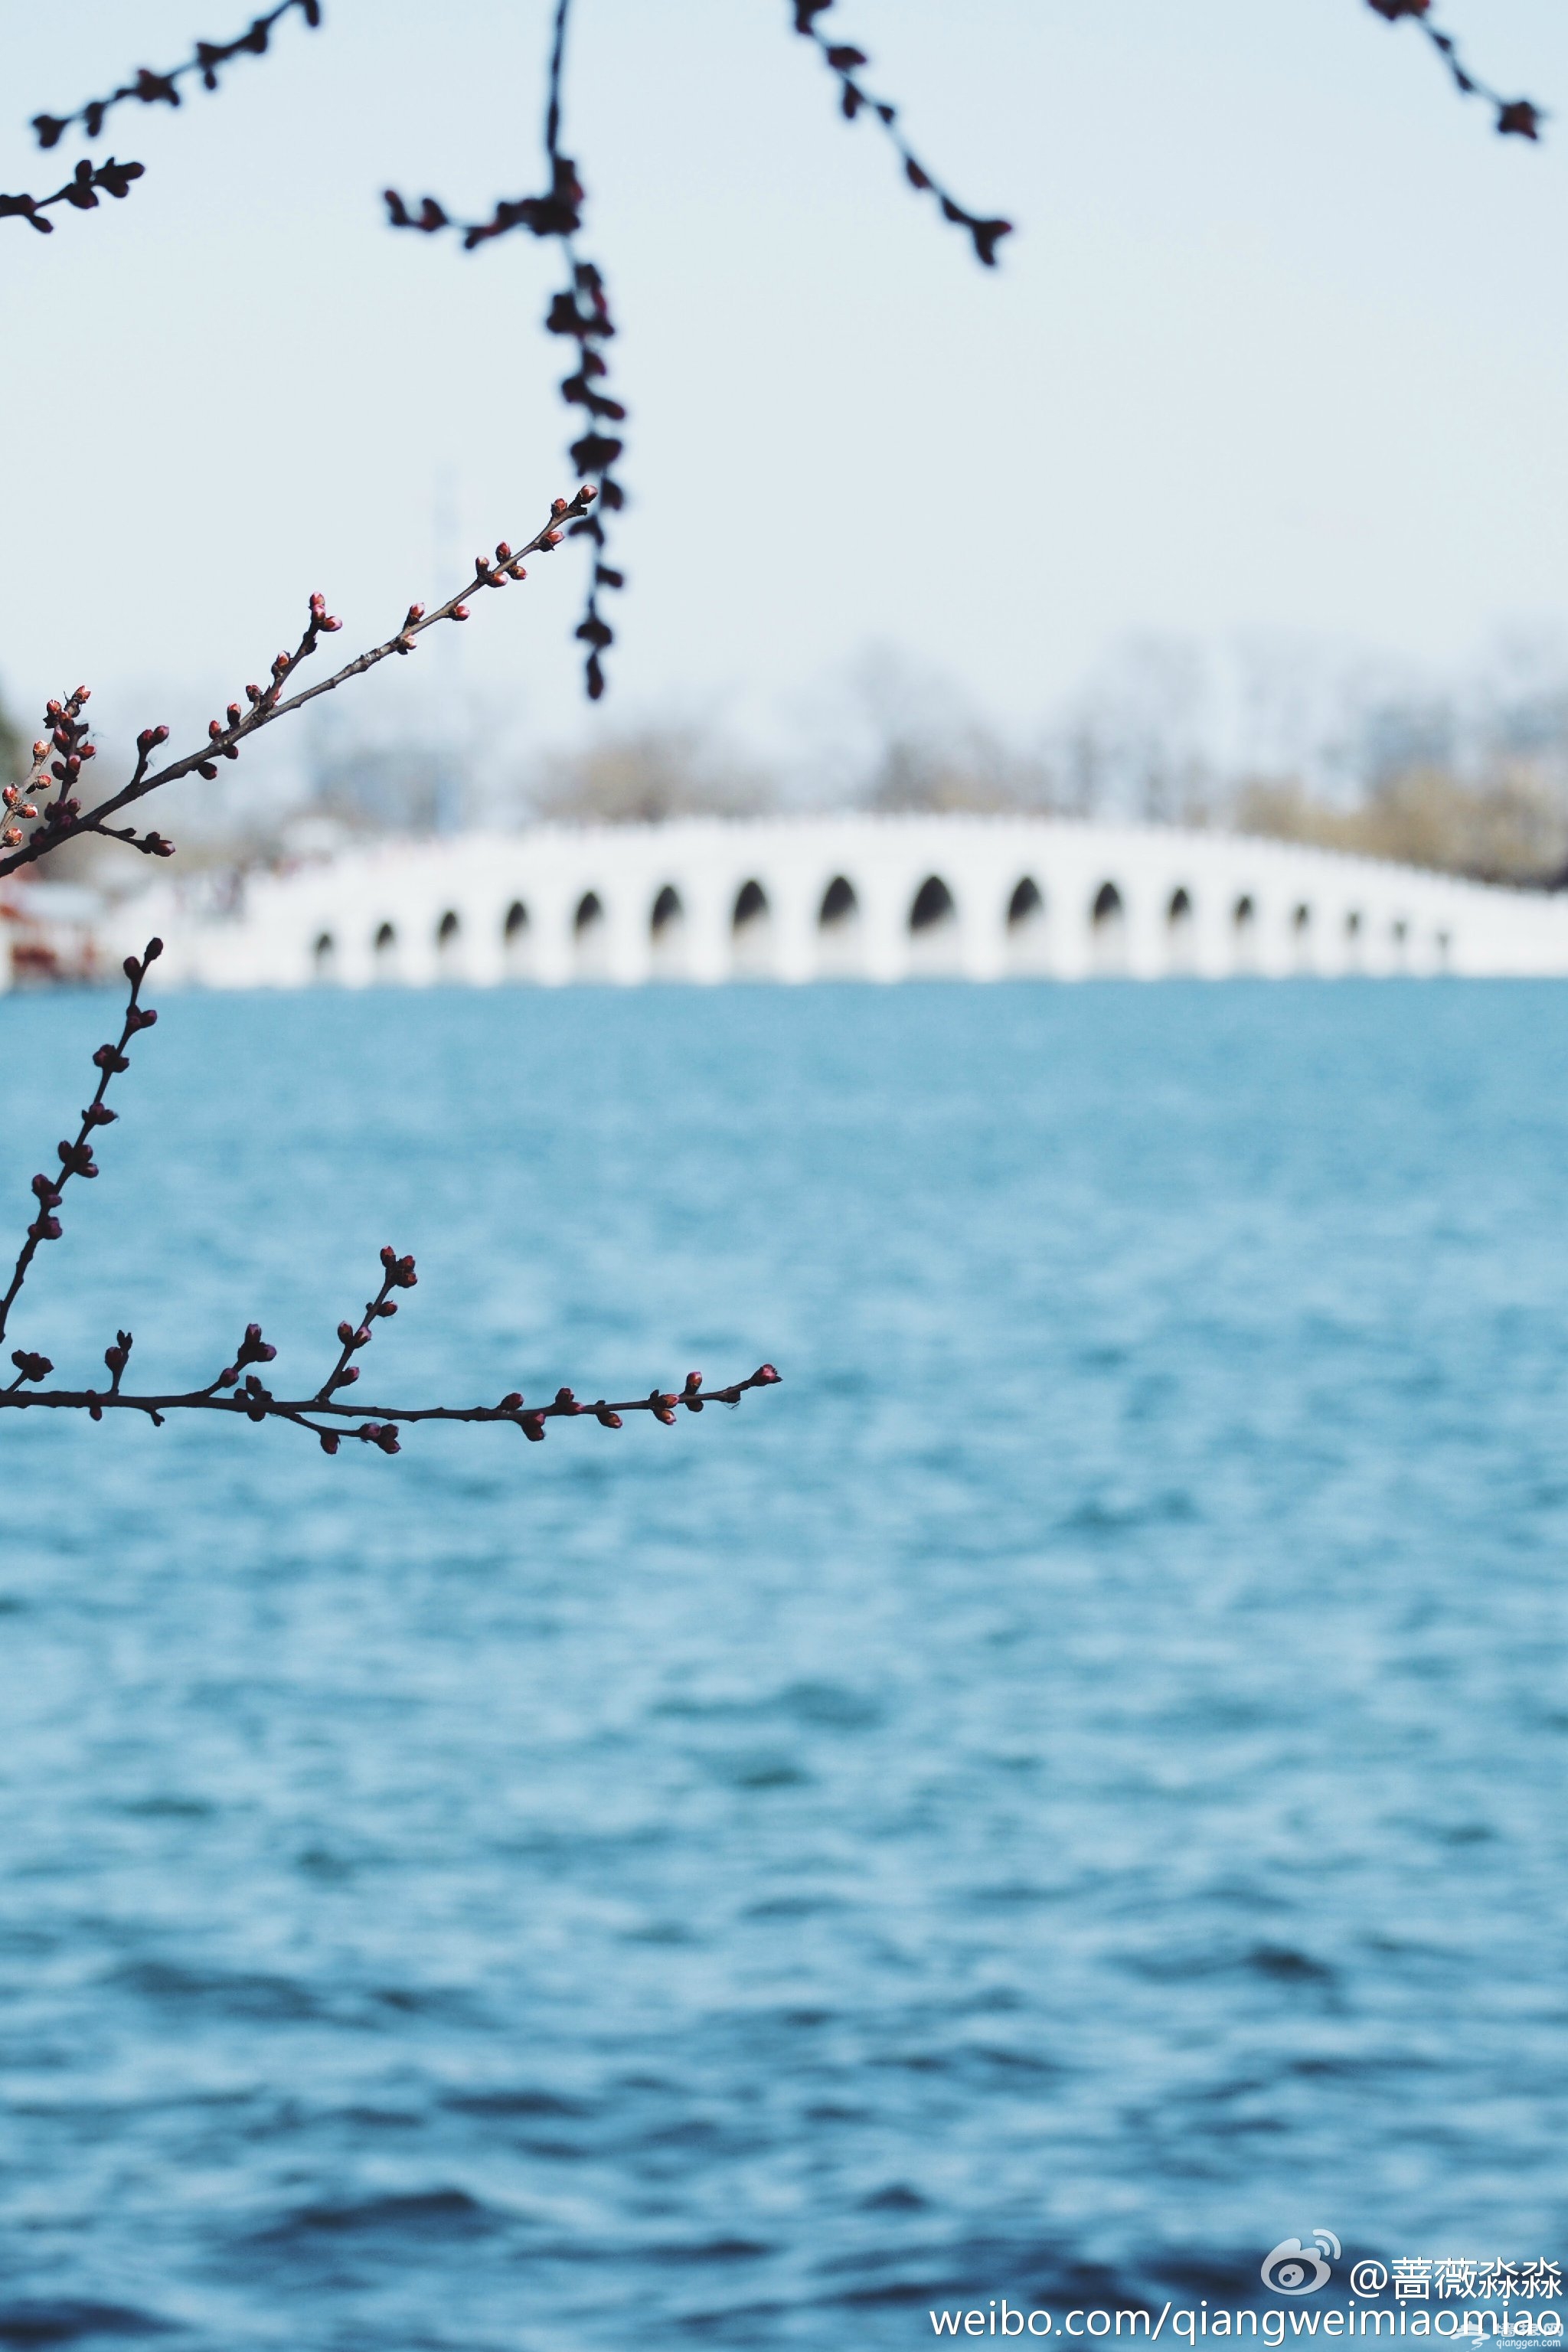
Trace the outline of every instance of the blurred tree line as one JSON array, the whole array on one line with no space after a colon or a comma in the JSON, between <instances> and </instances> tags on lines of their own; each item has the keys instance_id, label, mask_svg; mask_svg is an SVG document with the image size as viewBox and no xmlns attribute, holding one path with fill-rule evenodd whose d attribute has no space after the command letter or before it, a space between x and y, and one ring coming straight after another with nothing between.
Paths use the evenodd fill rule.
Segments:
<instances>
[{"instance_id":1,"label":"blurred tree line","mask_svg":"<svg viewBox=\"0 0 1568 2352\"><path fill-rule=\"evenodd\" d=\"M819 758L781 779L731 759L700 730L645 730L553 761L533 801L539 814L602 823L784 807L858 807L878 812L1036 812L1231 829L1304 842L1482 879L1568 887L1568 656L1553 646L1505 646L1477 679L1446 691L1287 642L1241 646L1221 663L1178 641L1130 641L1100 667L1070 706L1028 746L1009 742L925 671L883 653L863 660L837 705L821 714L827 739Z\"/></svg>"},{"instance_id":2,"label":"blurred tree line","mask_svg":"<svg viewBox=\"0 0 1568 2352\"><path fill-rule=\"evenodd\" d=\"M926 667L876 650L810 700L796 757L772 770L704 723L648 724L602 735L578 751L498 756L493 719L454 734L412 723L380 742L325 729L308 740L300 798L252 811L239 801L196 841L195 863L265 861L353 835L446 833L477 823L656 823L679 817L852 808L881 813L1030 812L1243 830L1473 877L1539 887L1568 887L1568 649L1528 641L1502 646L1473 679L1442 688L1294 641L1255 642L1217 658L1177 639L1140 638L1110 653L1050 724L1023 746L1003 736ZM27 739L0 702L0 772L20 773Z\"/></svg>"}]
</instances>

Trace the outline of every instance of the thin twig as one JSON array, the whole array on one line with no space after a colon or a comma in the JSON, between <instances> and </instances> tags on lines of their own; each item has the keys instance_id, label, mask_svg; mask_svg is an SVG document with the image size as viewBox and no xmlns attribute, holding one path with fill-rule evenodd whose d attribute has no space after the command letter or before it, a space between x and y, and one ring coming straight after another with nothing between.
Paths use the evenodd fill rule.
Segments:
<instances>
[{"instance_id":1,"label":"thin twig","mask_svg":"<svg viewBox=\"0 0 1568 2352\"><path fill-rule=\"evenodd\" d=\"M600 607L600 592L624 589L625 574L606 562L606 513L625 508L625 489L611 470L624 450L624 437L603 428L626 423L626 407L605 389L608 371L602 346L616 335L604 274L595 263L581 258L574 243L586 194L574 161L562 150L563 88L571 0L556 0L547 82L543 141L549 186L542 194L498 201L489 220L464 222L454 219L436 198L426 194L414 212L395 189L384 191L390 224L428 235L456 229L467 253L518 228L559 241L567 265L567 283L552 297L544 321L546 331L577 341L578 364L559 384L563 399L584 413L584 431L570 446L573 465L597 490L597 507L570 525L570 535L588 537L594 550L586 601L574 635L587 646L584 678L590 700L601 698L606 686L602 656L615 638Z\"/></svg>"},{"instance_id":2,"label":"thin twig","mask_svg":"<svg viewBox=\"0 0 1568 2352\"><path fill-rule=\"evenodd\" d=\"M358 1384L361 1370L352 1360L370 1345L377 1327L399 1312L393 1293L411 1291L418 1284L415 1258L387 1246L381 1251L382 1279L357 1325L344 1319L336 1328L341 1352L316 1391L306 1398L278 1398L255 1370L274 1360L278 1352L256 1322L247 1324L233 1360L199 1389L154 1396L123 1393L122 1379L133 1348L133 1334L121 1328L103 1355L111 1378L108 1390L41 1388L55 1368L50 1357L23 1347L11 1351L17 1377L0 1391L0 1407L85 1411L98 1423L108 1410L140 1412L160 1427L172 1412L208 1412L240 1415L257 1423L278 1419L311 1432L327 1454L336 1454L345 1433L391 1454L400 1450L396 1428L427 1422L506 1423L538 1443L550 1419L592 1417L607 1429L620 1428L626 1412L647 1412L666 1425L673 1424L679 1406L695 1414L710 1402L736 1406L748 1390L776 1385L780 1376L771 1364L721 1389L705 1389L700 1372L689 1373L680 1391L655 1390L637 1399L580 1402L570 1387L558 1388L552 1403L530 1408L521 1391L509 1391L494 1405L373 1407L340 1402L340 1392ZM139 1002L146 974L163 949L153 938L141 957L124 961L130 992L119 1042L101 1045L92 1056L100 1079L75 1140L58 1143L61 1173L32 1179L37 1207L0 1307L0 1338L40 1244L62 1237L58 1212L64 1186L73 1176L97 1177L90 1143L95 1129L116 1118L103 1100L111 1077L130 1067L126 1048L133 1036L157 1023L157 1013Z\"/></svg>"},{"instance_id":3,"label":"thin twig","mask_svg":"<svg viewBox=\"0 0 1568 2352\"><path fill-rule=\"evenodd\" d=\"M278 1399L253 1374L237 1394L217 1393L211 1388L157 1395L125 1394L115 1384L109 1391L26 1389L20 1381L0 1391L0 1408L88 1411L95 1421L112 1409L139 1412L161 1427L170 1412L211 1411L253 1421L281 1420L314 1433L327 1453L335 1454L346 1434L391 1454L400 1451L395 1428L426 1423L501 1423L515 1426L531 1441L542 1441L545 1423L557 1418L595 1419L604 1427L619 1428L626 1413L647 1412L665 1425L673 1425L679 1407L696 1413L710 1402L734 1407L748 1391L777 1385L782 1376L769 1364L749 1377L720 1388L703 1387L700 1374L690 1374L680 1391L653 1391L645 1396L616 1401L579 1402L570 1390L559 1390L550 1404L530 1407L517 1391L492 1406L374 1406L356 1429L345 1426L368 1409L322 1400L320 1395L296 1399ZM121 1333L117 1349L106 1350L106 1360L129 1351L129 1334ZM332 1415L346 1424L340 1429L311 1416Z\"/></svg>"},{"instance_id":4,"label":"thin twig","mask_svg":"<svg viewBox=\"0 0 1568 2352\"><path fill-rule=\"evenodd\" d=\"M979 216L959 203L911 151L897 127L898 109L888 100L875 97L856 76L870 62L866 54L854 45L832 41L816 22L834 5L834 0L792 0L796 33L812 40L840 84L840 112L851 122L864 111L870 113L879 123L901 162L906 181L918 192L931 192L947 220L968 230L977 257L984 267L994 267L999 241L1012 232L1012 224L1005 218Z\"/></svg>"},{"instance_id":5,"label":"thin twig","mask_svg":"<svg viewBox=\"0 0 1568 2352\"><path fill-rule=\"evenodd\" d=\"M1412 19L1439 56L1455 86L1462 95L1479 97L1496 110L1495 128L1500 135L1516 135L1536 142L1546 111L1527 99L1506 99L1462 64L1454 37L1440 30L1429 16L1431 0L1368 0L1368 5L1389 22Z\"/></svg>"},{"instance_id":6,"label":"thin twig","mask_svg":"<svg viewBox=\"0 0 1568 2352\"><path fill-rule=\"evenodd\" d=\"M89 138L97 138L109 113L122 101L134 100L145 104L165 103L174 109L180 105L179 81L197 73L210 92L219 88L219 68L242 55L265 55L271 29L279 21L297 9L311 29L321 24L321 0L280 0L280 5L253 20L244 33L224 43L197 39L190 58L166 71L138 68L134 79L63 116L42 113L32 119L40 148L52 149L74 123L80 123Z\"/></svg>"},{"instance_id":7,"label":"thin twig","mask_svg":"<svg viewBox=\"0 0 1568 2352\"><path fill-rule=\"evenodd\" d=\"M41 1243L60 1238L62 1230L58 1214L64 1187L75 1175L92 1180L100 1172L92 1156L91 1140L95 1129L113 1122L119 1114L107 1108L105 1098L111 1077L130 1067L127 1048L133 1035L157 1023L157 1012L140 1007L140 992L149 966L163 952L161 940L151 940L142 959L127 958L123 968L132 984L119 1042L101 1045L91 1058L100 1073L92 1098L83 1112L75 1141L62 1139L57 1148L62 1166L58 1176L35 1175L31 1187L38 1206L16 1261L8 1288L0 1301L0 1340L4 1340L9 1314ZM23 1380L40 1376L28 1373L24 1366Z\"/></svg>"},{"instance_id":8,"label":"thin twig","mask_svg":"<svg viewBox=\"0 0 1568 2352\"><path fill-rule=\"evenodd\" d=\"M23 217L40 234L53 234L54 224L41 216L45 210L63 203L79 210L98 209L100 191L122 200L133 182L144 175L144 166L139 162L121 163L110 156L99 165L85 158L78 163L70 179L49 196L37 199L29 194L0 194L0 218Z\"/></svg>"}]
</instances>

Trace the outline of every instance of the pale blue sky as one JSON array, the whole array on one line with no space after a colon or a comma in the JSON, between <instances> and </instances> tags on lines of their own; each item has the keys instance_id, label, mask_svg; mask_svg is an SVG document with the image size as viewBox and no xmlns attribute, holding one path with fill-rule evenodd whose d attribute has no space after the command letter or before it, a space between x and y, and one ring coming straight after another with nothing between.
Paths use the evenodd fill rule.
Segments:
<instances>
[{"instance_id":1,"label":"pale blue sky","mask_svg":"<svg viewBox=\"0 0 1568 2352\"><path fill-rule=\"evenodd\" d=\"M1511 622L1568 627L1568 313L1562 285L1568 133L1568 14L1558 0L1445 0L1479 68L1565 114L1540 150L1493 137L1485 110L1455 98L1417 36L1344 0L841 0L835 22L868 48L914 139L968 201L1020 225L992 274L906 190L869 126L848 129L784 0L579 0L567 129L592 193L585 247L606 265L623 324L615 370L632 408L621 629L605 719L708 713L766 745L810 725L837 673L873 639L898 646L1025 733L1126 633L1289 633L1387 651L1441 671ZM149 174L124 205L61 221L52 239L0 223L5 306L0 677L16 702L89 677L110 722L222 701L289 636L309 589L323 587L357 643L431 589L435 483L450 467L465 551L525 531L566 476L557 357L536 323L557 271L555 250L518 235L472 256L383 228L383 184L472 207L535 187L547 0L327 0L323 32L285 27L276 49L180 111L122 110L94 150L143 158ZM54 185L25 123L244 22L245 0L64 0L6 11L0 187ZM461 647L466 678L551 741L578 733L574 562L481 607Z\"/></svg>"}]
</instances>

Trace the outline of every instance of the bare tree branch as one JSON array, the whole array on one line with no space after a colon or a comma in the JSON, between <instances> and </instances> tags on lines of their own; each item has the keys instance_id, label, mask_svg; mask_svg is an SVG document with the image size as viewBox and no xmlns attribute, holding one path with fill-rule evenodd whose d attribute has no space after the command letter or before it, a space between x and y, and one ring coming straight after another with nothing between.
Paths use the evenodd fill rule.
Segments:
<instances>
[{"instance_id":1,"label":"bare tree branch","mask_svg":"<svg viewBox=\"0 0 1568 2352\"><path fill-rule=\"evenodd\" d=\"M37 198L27 194L0 194L0 218L23 217L40 234L53 234L54 224L41 216L45 210L63 203L79 210L98 209L100 190L120 200L127 194L132 183L144 174L144 167L140 162L119 163L112 155L96 166L87 158L78 163L70 180L47 197Z\"/></svg>"},{"instance_id":2,"label":"bare tree branch","mask_svg":"<svg viewBox=\"0 0 1568 2352\"><path fill-rule=\"evenodd\" d=\"M584 679L590 700L601 698L606 684L602 657L615 635L600 607L600 592L624 589L625 573L608 563L605 514L625 507L625 490L611 470L624 450L624 437L603 427L626 422L627 409L605 388L608 367L602 348L616 333L604 275L596 264L579 257L574 241L586 195L574 162L562 151L563 81L571 0L556 0L547 84L543 142L550 184L546 194L497 202L489 220L466 223L452 219L437 199L426 194L415 213L395 189L384 192L391 226L428 234L457 230L468 253L518 227L559 241L567 267L567 283L552 299L544 322L547 331L576 341L578 363L559 386L564 402L583 411L584 430L569 450L575 471L593 481L598 495L596 510L572 522L571 535L589 538L594 552L586 602L575 635L587 646Z\"/></svg>"},{"instance_id":3,"label":"bare tree branch","mask_svg":"<svg viewBox=\"0 0 1568 2352\"><path fill-rule=\"evenodd\" d=\"M51 1358L27 1347L12 1350L17 1378L0 1392L0 1408L84 1411L98 1423L109 1410L139 1412L161 1427L171 1412L203 1412L285 1422L315 1434L324 1453L336 1454L344 1434L392 1454L399 1452L398 1427L429 1422L500 1423L516 1426L529 1441L542 1442L550 1419L591 1417L608 1429L621 1428L625 1413L647 1412L667 1426L674 1423L679 1407L696 1414L710 1402L734 1407L748 1390L776 1385L781 1377L771 1364L721 1388L704 1388L700 1372L690 1372L679 1391L651 1390L645 1397L580 1403L571 1388L560 1387L550 1404L530 1407L521 1391L509 1391L494 1405L362 1406L339 1401L361 1378L356 1357L370 1345L377 1325L399 1311L394 1293L416 1286L416 1259L386 1246L381 1251L382 1279L357 1324L345 1319L337 1326L340 1354L316 1391L306 1397L279 1398L251 1368L272 1362L278 1353L257 1322L248 1323L232 1361L203 1387L159 1395L125 1394L121 1385L134 1341L132 1332L120 1329L103 1357L110 1376L108 1389L44 1390L41 1385L55 1369ZM128 1069L131 1039L157 1022L157 1013L139 1001L147 972L163 947L153 938L141 957L124 961L130 992L119 1040L100 1046L91 1057L100 1075L75 1139L59 1142L60 1172L31 1180L37 1208L0 1307L0 1339L40 1245L62 1238L59 1210L65 1185L72 1177L97 1178L91 1143L95 1130L118 1117L104 1103L110 1078Z\"/></svg>"},{"instance_id":4,"label":"bare tree branch","mask_svg":"<svg viewBox=\"0 0 1568 2352\"><path fill-rule=\"evenodd\" d=\"M106 1107L105 1098L111 1077L130 1068L127 1048L132 1037L157 1022L156 1012L140 1007L140 989L152 962L163 952L163 941L151 940L142 959L127 958L124 969L132 985L119 1040L100 1046L91 1057L100 1073L93 1097L83 1113L75 1141L62 1139L57 1149L61 1166L58 1175L36 1174L30 1185L37 1205L0 1307L0 1342L5 1339L9 1315L41 1244L62 1238L58 1213L65 1185L74 1177L95 1179L100 1172L92 1155L92 1138L97 1128L114 1122L118 1114ZM20 1378L40 1377L24 1369Z\"/></svg>"},{"instance_id":5,"label":"bare tree branch","mask_svg":"<svg viewBox=\"0 0 1568 2352\"><path fill-rule=\"evenodd\" d=\"M1495 128L1500 135L1516 135L1537 141L1545 110L1526 99L1506 99L1462 64L1454 37L1441 31L1430 17L1431 0L1368 0L1368 5L1391 24L1405 19L1413 20L1439 56L1458 90L1464 96L1478 96L1496 110Z\"/></svg>"},{"instance_id":6,"label":"bare tree branch","mask_svg":"<svg viewBox=\"0 0 1568 2352\"><path fill-rule=\"evenodd\" d=\"M152 756L169 737L166 725L142 730L136 765L128 783L84 811L72 790L97 752L81 715L89 689L80 686L63 702L50 702L46 715L52 733L34 743L31 772L22 787L7 786L0 795L9 820L0 826L0 878L40 859L68 840L91 835L118 839L148 855L171 856L174 845L154 831L139 836L133 827L116 827L107 820L167 784L193 772L214 781L218 758L237 759L241 745L266 726L369 671L389 656L411 654L420 635L444 621L462 622L470 617L468 600L483 589L499 589L526 577L522 558L552 551L592 506L596 492L585 485L571 499L554 499L549 520L515 551L505 541L497 544L494 559L476 558L474 578L434 611L411 604L401 629L315 685L285 697L282 690L324 635L342 627L319 593L310 598L309 621L295 650L274 656L268 687L246 686L247 709L231 701L224 719L211 720L205 745L154 771ZM19 820L36 821L32 835L24 839ZM50 791L59 795L46 807L41 804Z\"/></svg>"},{"instance_id":7,"label":"bare tree branch","mask_svg":"<svg viewBox=\"0 0 1568 2352\"><path fill-rule=\"evenodd\" d=\"M321 0L280 0L280 5L253 20L244 33L224 43L197 39L190 58L164 71L138 68L134 79L63 116L42 113L32 119L40 149L52 150L73 124L80 123L88 139L97 139L110 112L121 102L133 100L144 104L163 103L176 109L181 103L179 82L196 74L209 92L219 89L219 68L242 55L264 56L273 26L296 8L311 29L321 24Z\"/></svg>"},{"instance_id":8,"label":"bare tree branch","mask_svg":"<svg viewBox=\"0 0 1568 2352\"><path fill-rule=\"evenodd\" d=\"M864 110L879 121L901 162L906 180L916 191L931 193L947 220L968 230L977 257L984 266L994 267L999 241L1012 232L1012 223L1003 218L979 216L962 205L913 153L896 127L898 109L888 100L874 97L856 77L871 61L857 46L832 41L816 22L835 5L835 0L792 0L796 33L812 40L840 84L840 110L847 121L854 121Z\"/></svg>"}]
</instances>

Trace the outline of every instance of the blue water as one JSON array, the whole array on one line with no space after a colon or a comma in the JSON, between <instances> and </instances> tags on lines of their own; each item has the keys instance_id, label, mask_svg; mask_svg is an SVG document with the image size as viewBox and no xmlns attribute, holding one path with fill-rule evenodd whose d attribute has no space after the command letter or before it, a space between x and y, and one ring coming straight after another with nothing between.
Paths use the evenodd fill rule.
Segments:
<instances>
[{"instance_id":1,"label":"blue water","mask_svg":"<svg viewBox=\"0 0 1568 2352\"><path fill-rule=\"evenodd\" d=\"M170 999L14 1332L85 1380L122 1323L143 1385L208 1378L254 1316L310 1386L384 1239L418 1254L421 1283L375 1343L373 1399L616 1394L778 1362L784 1386L676 1428L437 1431L330 1462L289 1430L5 1418L0 1428L0 2345L160 2343L180 2352L916 2345L933 2301L1251 2293L1266 2250L1321 2224L1369 2253L1563 2258L1568 1816L1568 992L1542 986L1246 985ZM80 995L10 1002L0 1195L14 1205L78 1104L110 1004Z\"/></svg>"}]
</instances>

